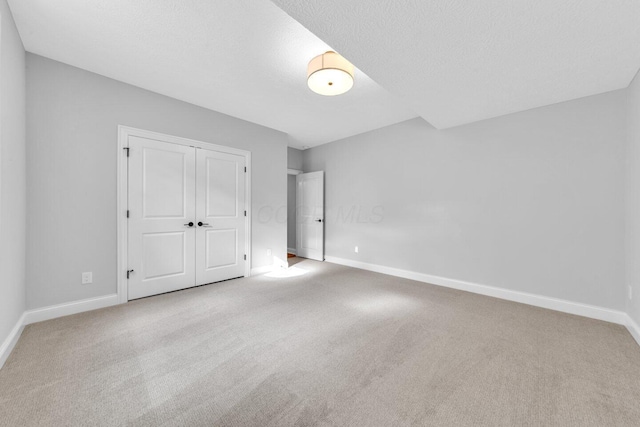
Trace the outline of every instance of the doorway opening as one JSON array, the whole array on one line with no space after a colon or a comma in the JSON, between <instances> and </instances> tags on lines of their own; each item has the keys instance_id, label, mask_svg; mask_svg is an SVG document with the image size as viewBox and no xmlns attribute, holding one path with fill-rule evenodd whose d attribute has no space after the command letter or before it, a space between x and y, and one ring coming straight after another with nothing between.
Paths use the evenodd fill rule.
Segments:
<instances>
[{"instance_id":1,"label":"doorway opening","mask_svg":"<svg viewBox=\"0 0 640 427\"><path fill-rule=\"evenodd\" d=\"M324 261L324 171L306 173L293 169L288 169L287 184L287 263L289 267L299 262L301 258L305 258Z\"/></svg>"},{"instance_id":2,"label":"doorway opening","mask_svg":"<svg viewBox=\"0 0 640 427\"><path fill-rule=\"evenodd\" d=\"M287 180L287 259L288 261L297 256L296 231L296 209L297 205L296 200L296 176L302 173L302 171L295 169L288 169ZM291 266L291 262L289 262L289 266Z\"/></svg>"}]
</instances>

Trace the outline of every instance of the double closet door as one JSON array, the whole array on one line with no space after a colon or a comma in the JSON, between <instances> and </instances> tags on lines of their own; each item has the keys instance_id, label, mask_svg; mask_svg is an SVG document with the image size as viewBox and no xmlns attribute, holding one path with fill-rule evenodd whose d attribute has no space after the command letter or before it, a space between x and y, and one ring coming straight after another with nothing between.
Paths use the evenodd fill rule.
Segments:
<instances>
[{"instance_id":1,"label":"double closet door","mask_svg":"<svg viewBox=\"0 0 640 427\"><path fill-rule=\"evenodd\" d=\"M130 272L128 282L128 300L134 299L238 277L245 276L246 219L245 194L246 160L244 156L165 142L130 135L128 165L128 267Z\"/></svg>"}]
</instances>

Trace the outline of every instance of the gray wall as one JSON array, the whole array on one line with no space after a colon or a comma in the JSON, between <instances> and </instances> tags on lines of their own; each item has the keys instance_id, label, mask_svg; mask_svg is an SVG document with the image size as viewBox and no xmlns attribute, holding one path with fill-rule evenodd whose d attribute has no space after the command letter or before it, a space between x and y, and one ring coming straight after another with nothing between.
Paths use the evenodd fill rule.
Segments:
<instances>
[{"instance_id":1,"label":"gray wall","mask_svg":"<svg viewBox=\"0 0 640 427\"><path fill-rule=\"evenodd\" d=\"M5 0L0 0L1 30L0 59L0 234L0 345L4 342L25 309L25 217L26 211L25 130L25 53L10 12Z\"/></svg>"},{"instance_id":2,"label":"gray wall","mask_svg":"<svg viewBox=\"0 0 640 427\"><path fill-rule=\"evenodd\" d=\"M637 75L627 91L628 100L627 119L627 172L626 205L627 213L626 220L627 230L626 234L627 276L627 286L632 287L633 297L630 301L626 293L627 311L634 321L640 324L640 77Z\"/></svg>"},{"instance_id":3,"label":"gray wall","mask_svg":"<svg viewBox=\"0 0 640 427\"><path fill-rule=\"evenodd\" d=\"M125 125L252 151L253 267L269 265L273 262L266 249L272 249L274 256L286 261L286 222L276 220L277 207L286 205L286 183L287 151L285 134L241 120L166 97L35 55L27 54L27 183L28 187L27 278L27 305L29 309L108 294L116 293L116 175L117 125ZM94 284L81 286L82 271L93 271Z\"/></svg>"},{"instance_id":4,"label":"gray wall","mask_svg":"<svg viewBox=\"0 0 640 427\"><path fill-rule=\"evenodd\" d=\"M303 151L291 147L287 147L287 160L288 168L291 169L302 170L303 164Z\"/></svg>"},{"instance_id":5,"label":"gray wall","mask_svg":"<svg viewBox=\"0 0 640 427\"><path fill-rule=\"evenodd\" d=\"M326 255L449 278L617 309L624 309L624 211L625 91L618 91L440 131L436 130L419 118L304 151L304 171L326 171Z\"/></svg>"}]
</instances>

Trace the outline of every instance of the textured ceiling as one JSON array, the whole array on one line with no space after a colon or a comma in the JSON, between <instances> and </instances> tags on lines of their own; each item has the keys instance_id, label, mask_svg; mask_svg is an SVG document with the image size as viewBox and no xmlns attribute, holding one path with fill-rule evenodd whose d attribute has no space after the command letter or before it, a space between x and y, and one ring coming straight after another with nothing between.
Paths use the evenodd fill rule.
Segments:
<instances>
[{"instance_id":1,"label":"textured ceiling","mask_svg":"<svg viewBox=\"0 0 640 427\"><path fill-rule=\"evenodd\" d=\"M367 0L272 0L279 6L319 37L331 45L387 90L403 98L412 109L437 128L444 128L626 87L640 66L640 0L487 0L479 1L457 0L407 0L389 1Z\"/></svg>"},{"instance_id":2,"label":"textured ceiling","mask_svg":"<svg viewBox=\"0 0 640 427\"><path fill-rule=\"evenodd\" d=\"M482 1L450 0L304 0L183 0L66 0L62 3L48 0L8 0L21 36L28 51L185 101L288 133L292 147L313 146L396 123L419 115L440 129L626 87L640 66L640 0L486 0ZM339 97L321 97L306 88L306 65L312 57L329 49L329 45L357 65L355 89Z\"/></svg>"},{"instance_id":3,"label":"textured ceiling","mask_svg":"<svg viewBox=\"0 0 640 427\"><path fill-rule=\"evenodd\" d=\"M168 0L68 0L61 2L46 0L8 0L26 50L56 60L156 92L285 132L291 136L290 145L299 148L317 145L416 117L415 113L357 69L356 82L352 91L338 97L324 97L313 93L306 87L306 66L311 58L327 50L329 46L268 0L194 0L177 2Z\"/></svg>"}]
</instances>

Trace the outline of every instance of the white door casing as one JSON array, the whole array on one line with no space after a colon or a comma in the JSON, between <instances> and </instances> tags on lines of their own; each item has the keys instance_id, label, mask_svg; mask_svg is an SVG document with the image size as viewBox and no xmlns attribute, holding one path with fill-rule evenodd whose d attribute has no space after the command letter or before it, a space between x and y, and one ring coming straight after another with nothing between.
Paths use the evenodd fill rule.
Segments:
<instances>
[{"instance_id":1,"label":"white door casing","mask_svg":"<svg viewBox=\"0 0 640 427\"><path fill-rule=\"evenodd\" d=\"M198 232L205 233L204 227L197 227L198 204L185 201L180 215L175 192L181 187L171 177L179 176L178 157L183 156L185 169L192 169L192 174L187 173L182 182L185 198L191 193L195 202L197 190L197 150L202 149L235 156L243 159L247 171L238 178L238 210L244 205L238 227L238 252L243 260L232 275L218 280L251 275L251 155L249 151L118 125L117 244L117 284L118 302L124 303L133 298L199 285L196 258ZM159 152L148 151L147 171L150 194L143 200L129 204L129 185L137 181L138 193L143 179L142 157L135 159L136 145L144 146L149 149L154 145ZM143 254L139 249L143 246L142 236L143 230L147 235L147 258L153 257L153 250L164 248L175 253L169 256L169 263L162 262L162 256L142 267ZM191 267L185 262L184 268L179 268L179 257L175 257L180 243L184 243L185 260L193 250ZM136 247L130 247L130 231L133 226L133 232L141 234ZM134 161L139 161L140 170L137 178L132 167ZM154 292L138 291L143 281L148 290L154 288ZM134 285L131 298L129 290L130 284ZM211 265L217 262L214 252ZM146 202L147 211L141 210ZM193 221L194 227L185 226ZM163 185L162 193L157 189ZM225 191L219 188L211 191ZM177 221L181 215L183 222Z\"/></svg>"},{"instance_id":2,"label":"white door casing","mask_svg":"<svg viewBox=\"0 0 640 427\"><path fill-rule=\"evenodd\" d=\"M128 300L185 288L195 285L195 260L196 228L187 224L195 219L195 153L194 148L131 136L129 140L129 229L128 238L129 270L133 270L129 280Z\"/></svg>"},{"instance_id":3,"label":"white door casing","mask_svg":"<svg viewBox=\"0 0 640 427\"><path fill-rule=\"evenodd\" d=\"M324 171L305 173L296 175L296 230L297 256L322 261L324 261Z\"/></svg>"},{"instance_id":4,"label":"white door casing","mask_svg":"<svg viewBox=\"0 0 640 427\"><path fill-rule=\"evenodd\" d=\"M197 223L196 242L196 283L200 285L245 275L245 223L246 219L245 194L246 161L244 156L197 148L196 153L196 218Z\"/></svg>"}]
</instances>

